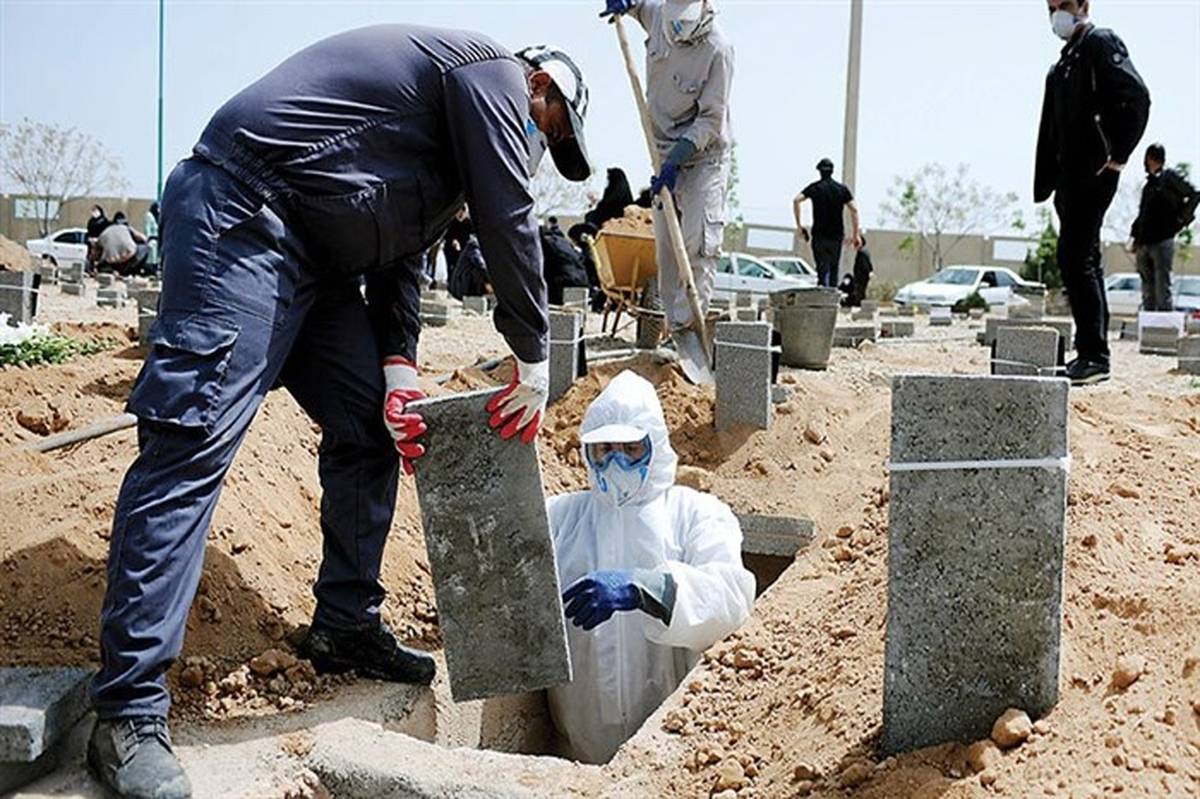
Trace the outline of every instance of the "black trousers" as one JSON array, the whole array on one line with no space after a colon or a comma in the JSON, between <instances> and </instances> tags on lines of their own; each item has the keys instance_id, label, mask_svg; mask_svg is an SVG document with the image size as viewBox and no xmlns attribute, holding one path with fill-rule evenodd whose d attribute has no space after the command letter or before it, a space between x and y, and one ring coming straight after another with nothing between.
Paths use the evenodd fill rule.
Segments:
<instances>
[{"instance_id":1,"label":"black trousers","mask_svg":"<svg viewBox=\"0 0 1200 799\"><path fill-rule=\"evenodd\" d=\"M1116 192L1119 176L1117 172L1107 170L1099 176L1064 177L1055 193L1055 206L1060 222L1057 260L1069 301L1076 328L1075 349L1080 358L1105 365L1110 363L1110 352L1107 340L1109 313L1105 291L1100 236L1103 220Z\"/></svg>"},{"instance_id":2,"label":"black trousers","mask_svg":"<svg viewBox=\"0 0 1200 799\"><path fill-rule=\"evenodd\" d=\"M838 287L839 268L843 244L843 237L818 237L814 235L811 244L818 276L818 285L826 287Z\"/></svg>"}]
</instances>

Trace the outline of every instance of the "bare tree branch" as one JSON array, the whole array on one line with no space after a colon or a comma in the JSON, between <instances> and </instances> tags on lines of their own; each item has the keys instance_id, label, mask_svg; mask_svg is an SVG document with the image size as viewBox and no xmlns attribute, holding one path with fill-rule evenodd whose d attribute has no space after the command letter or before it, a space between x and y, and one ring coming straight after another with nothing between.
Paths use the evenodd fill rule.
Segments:
<instances>
[{"instance_id":1,"label":"bare tree branch","mask_svg":"<svg viewBox=\"0 0 1200 799\"><path fill-rule=\"evenodd\" d=\"M43 233L47 233L61 206L72 200L95 194L100 190L124 191L126 183L120 172L120 164L98 140L76 129L24 119L18 124L0 126L0 175L23 193L30 196L39 210L39 222Z\"/></svg>"},{"instance_id":2,"label":"bare tree branch","mask_svg":"<svg viewBox=\"0 0 1200 799\"><path fill-rule=\"evenodd\" d=\"M530 190L535 202L534 211L539 220L545 220L549 215L561 214L581 216L589 204L590 182L573 182L561 177L548 156L542 162L538 171L531 182Z\"/></svg>"}]
</instances>

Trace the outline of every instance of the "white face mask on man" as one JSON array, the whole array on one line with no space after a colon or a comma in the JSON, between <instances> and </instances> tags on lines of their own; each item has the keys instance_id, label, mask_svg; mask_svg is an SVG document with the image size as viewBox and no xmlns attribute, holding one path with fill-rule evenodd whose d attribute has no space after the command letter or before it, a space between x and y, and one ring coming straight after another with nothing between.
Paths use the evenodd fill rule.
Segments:
<instances>
[{"instance_id":1,"label":"white face mask on man","mask_svg":"<svg viewBox=\"0 0 1200 799\"><path fill-rule=\"evenodd\" d=\"M530 151L528 166L530 178L537 174L542 159L547 151L548 147L546 138L533 119L527 119L526 130Z\"/></svg>"},{"instance_id":2,"label":"white face mask on man","mask_svg":"<svg viewBox=\"0 0 1200 799\"><path fill-rule=\"evenodd\" d=\"M1069 40L1073 35L1075 31L1082 19L1064 10L1058 10L1051 14L1051 26L1054 33L1060 38L1064 40Z\"/></svg>"}]
</instances>

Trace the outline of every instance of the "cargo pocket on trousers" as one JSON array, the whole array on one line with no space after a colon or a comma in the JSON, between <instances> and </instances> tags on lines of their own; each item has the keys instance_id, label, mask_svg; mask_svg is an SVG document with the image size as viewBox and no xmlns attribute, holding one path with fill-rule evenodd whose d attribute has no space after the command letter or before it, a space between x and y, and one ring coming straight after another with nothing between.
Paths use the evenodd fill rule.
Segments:
<instances>
[{"instance_id":1,"label":"cargo pocket on trousers","mask_svg":"<svg viewBox=\"0 0 1200 799\"><path fill-rule=\"evenodd\" d=\"M701 254L706 257L718 257L722 254L724 238L725 222L724 193L714 202L706 204L702 231Z\"/></svg>"},{"instance_id":2,"label":"cargo pocket on trousers","mask_svg":"<svg viewBox=\"0 0 1200 799\"><path fill-rule=\"evenodd\" d=\"M240 332L239 326L227 321L202 317L171 314L159 318L150 334L151 352L128 400L128 410L139 418L209 432L221 409L221 399L232 350Z\"/></svg>"}]
</instances>

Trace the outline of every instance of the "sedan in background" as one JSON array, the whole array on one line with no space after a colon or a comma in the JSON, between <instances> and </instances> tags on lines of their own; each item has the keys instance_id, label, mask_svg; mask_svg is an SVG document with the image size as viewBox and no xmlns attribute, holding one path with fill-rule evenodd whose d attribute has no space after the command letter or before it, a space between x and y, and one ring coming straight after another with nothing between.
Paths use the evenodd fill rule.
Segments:
<instances>
[{"instance_id":1,"label":"sedan in background","mask_svg":"<svg viewBox=\"0 0 1200 799\"><path fill-rule=\"evenodd\" d=\"M1174 306L1177 311L1183 311L1193 318L1200 320L1200 276L1183 276L1176 279L1173 286Z\"/></svg>"},{"instance_id":2,"label":"sedan in background","mask_svg":"<svg viewBox=\"0 0 1200 799\"><path fill-rule=\"evenodd\" d=\"M721 257L715 276L713 298L733 300L738 292L746 292L762 295L781 290L807 287L813 284L787 274L757 257L742 253L727 253Z\"/></svg>"},{"instance_id":3,"label":"sedan in background","mask_svg":"<svg viewBox=\"0 0 1200 799\"><path fill-rule=\"evenodd\" d=\"M1009 269L983 266L952 266L943 269L928 279L905 285L896 293L895 302L898 306L951 307L977 292L994 308L1027 302L1023 298L1014 297L1013 290L1019 288L1039 288L1041 284L1023 279Z\"/></svg>"},{"instance_id":4,"label":"sedan in background","mask_svg":"<svg viewBox=\"0 0 1200 799\"><path fill-rule=\"evenodd\" d=\"M818 274L815 268L802 258L794 256L771 256L763 259L766 263L784 274L795 278L803 282L807 285L815 287L818 282Z\"/></svg>"},{"instance_id":5,"label":"sedan in background","mask_svg":"<svg viewBox=\"0 0 1200 799\"><path fill-rule=\"evenodd\" d=\"M86 262L88 249L86 230L81 228L67 228L55 232L43 238L25 241L26 247L35 257L39 257L53 264L63 264L71 262Z\"/></svg>"},{"instance_id":6,"label":"sedan in background","mask_svg":"<svg viewBox=\"0 0 1200 799\"><path fill-rule=\"evenodd\" d=\"M1136 316L1142 307L1142 285L1140 276L1136 273L1115 273L1106 277L1105 282L1105 288L1110 314Z\"/></svg>"}]
</instances>

